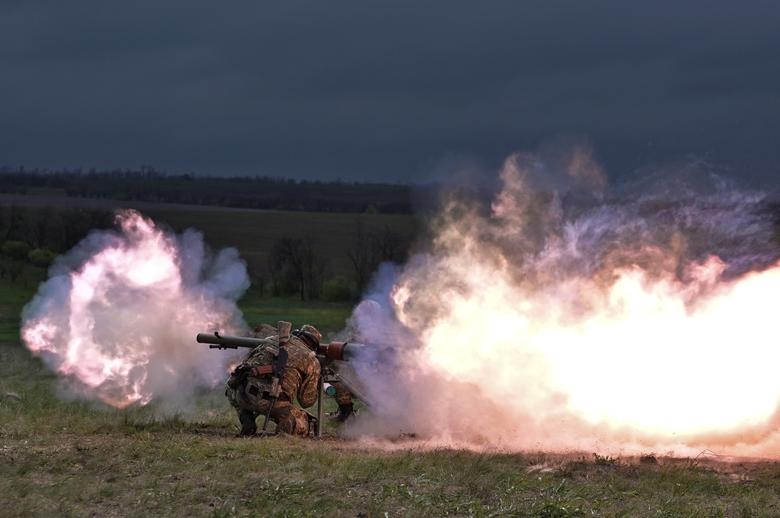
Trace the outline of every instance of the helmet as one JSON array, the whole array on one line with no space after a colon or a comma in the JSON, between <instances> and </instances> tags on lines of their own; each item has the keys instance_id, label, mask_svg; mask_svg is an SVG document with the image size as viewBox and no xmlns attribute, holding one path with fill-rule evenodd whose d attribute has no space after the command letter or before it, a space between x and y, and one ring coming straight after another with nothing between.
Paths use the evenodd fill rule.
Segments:
<instances>
[{"instance_id":1,"label":"helmet","mask_svg":"<svg viewBox=\"0 0 780 518\"><path fill-rule=\"evenodd\" d=\"M322 339L321 333L313 325L307 324L301 327L299 331L298 335L306 340L308 344L312 349L316 349L319 345Z\"/></svg>"}]
</instances>

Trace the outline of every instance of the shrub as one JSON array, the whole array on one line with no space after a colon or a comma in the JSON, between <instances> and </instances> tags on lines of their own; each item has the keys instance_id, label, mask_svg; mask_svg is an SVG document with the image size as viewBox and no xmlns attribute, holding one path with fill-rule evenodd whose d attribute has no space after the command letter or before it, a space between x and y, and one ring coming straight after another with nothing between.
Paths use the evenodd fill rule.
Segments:
<instances>
[{"instance_id":1,"label":"shrub","mask_svg":"<svg viewBox=\"0 0 780 518\"><path fill-rule=\"evenodd\" d=\"M0 252L5 255L14 259L26 259L30 251L30 247L27 243L20 241L15 241L11 240L5 242L0 248Z\"/></svg>"},{"instance_id":2,"label":"shrub","mask_svg":"<svg viewBox=\"0 0 780 518\"><path fill-rule=\"evenodd\" d=\"M351 289L348 281L341 277L330 279L324 282L322 290L322 297L325 301L334 302L349 301L352 297Z\"/></svg>"},{"instance_id":3,"label":"shrub","mask_svg":"<svg viewBox=\"0 0 780 518\"><path fill-rule=\"evenodd\" d=\"M32 264L36 266L45 268L49 266L56 256L54 252L45 248L37 248L30 251L27 256L29 260Z\"/></svg>"}]
</instances>

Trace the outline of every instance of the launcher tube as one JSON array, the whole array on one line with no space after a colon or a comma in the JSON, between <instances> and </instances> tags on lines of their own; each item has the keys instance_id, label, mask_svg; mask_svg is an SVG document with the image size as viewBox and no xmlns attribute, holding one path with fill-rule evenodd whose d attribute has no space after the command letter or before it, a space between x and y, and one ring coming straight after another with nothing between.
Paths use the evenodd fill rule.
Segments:
<instances>
[{"instance_id":1,"label":"launcher tube","mask_svg":"<svg viewBox=\"0 0 780 518\"><path fill-rule=\"evenodd\" d=\"M322 356L329 360L345 361L349 361L355 358L366 345L360 343L350 342L333 342L326 344L320 344L318 351L318 355Z\"/></svg>"},{"instance_id":2,"label":"launcher tube","mask_svg":"<svg viewBox=\"0 0 780 518\"><path fill-rule=\"evenodd\" d=\"M226 336L221 335L216 332L212 334L206 333L199 333L196 337L196 342L201 343L212 344L211 348L227 349L248 348L254 349L254 348L264 344L272 343L264 339L246 337Z\"/></svg>"}]
</instances>

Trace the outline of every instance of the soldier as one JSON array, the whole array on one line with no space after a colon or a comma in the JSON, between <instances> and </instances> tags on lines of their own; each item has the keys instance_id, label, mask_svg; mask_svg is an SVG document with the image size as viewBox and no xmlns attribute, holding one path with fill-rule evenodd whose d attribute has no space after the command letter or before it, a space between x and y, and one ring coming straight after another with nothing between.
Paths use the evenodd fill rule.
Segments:
<instances>
[{"instance_id":1,"label":"soldier","mask_svg":"<svg viewBox=\"0 0 780 518\"><path fill-rule=\"evenodd\" d=\"M309 431L308 414L301 408L308 408L317 401L320 366L315 353L321 339L319 331L313 325L306 325L289 335L289 323L280 322L277 335L265 337L269 343L256 347L234 371L227 383L226 395L237 412L241 426L241 435L254 435L257 430L256 420L258 416L265 416L270 408L270 419L276 423L278 432L293 435L307 435ZM286 364L280 366L280 349L285 349L287 358ZM274 400L274 376L278 376L278 397ZM281 372L274 372L274 364ZM296 398L300 407L294 405ZM282 324L287 326L285 331Z\"/></svg>"}]
</instances>

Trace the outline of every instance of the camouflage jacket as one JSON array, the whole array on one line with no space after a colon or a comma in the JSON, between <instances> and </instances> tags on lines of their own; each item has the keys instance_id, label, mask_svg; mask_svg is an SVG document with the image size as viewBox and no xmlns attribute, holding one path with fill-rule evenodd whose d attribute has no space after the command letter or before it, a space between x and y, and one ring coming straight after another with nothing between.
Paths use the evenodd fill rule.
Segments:
<instances>
[{"instance_id":1,"label":"camouflage jacket","mask_svg":"<svg viewBox=\"0 0 780 518\"><path fill-rule=\"evenodd\" d=\"M288 353L288 360L280 379L281 394L291 401L297 400L301 407L306 408L314 404L317 398L317 385L320 372L320 364L315 355L302 340L292 335L285 346ZM273 335L262 337L269 340L270 344L259 346L252 350L240 366L249 368L266 365L273 365L278 347L278 338ZM250 380L254 379L255 384L270 384L271 374L258 377L249 376Z\"/></svg>"}]
</instances>

